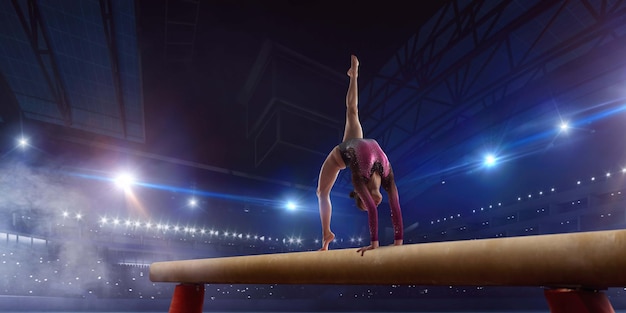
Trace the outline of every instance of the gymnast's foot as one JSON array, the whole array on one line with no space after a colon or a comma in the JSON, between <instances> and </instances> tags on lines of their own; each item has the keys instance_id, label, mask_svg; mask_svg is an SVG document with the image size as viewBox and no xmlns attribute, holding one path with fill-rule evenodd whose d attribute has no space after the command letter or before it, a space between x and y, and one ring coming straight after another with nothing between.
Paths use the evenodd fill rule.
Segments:
<instances>
[{"instance_id":1,"label":"gymnast's foot","mask_svg":"<svg viewBox=\"0 0 626 313\"><path fill-rule=\"evenodd\" d=\"M331 242L334 240L335 236L335 234L331 232L330 232L323 235L323 239L322 248L317 251L324 251L328 250L330 242Z\"/></svg>"},{"instance_id":2,"label":"gymnast's foot","mask_svg":"<svg viewBox=\"0 0 626 313\"><path fill-rule=\"evenodd\" d=\"M348 76L354 78L356 78L358 75L359 60L358 59L355 55L351 55L351 66L347 73Z\"/></svg>"}]
</instances>

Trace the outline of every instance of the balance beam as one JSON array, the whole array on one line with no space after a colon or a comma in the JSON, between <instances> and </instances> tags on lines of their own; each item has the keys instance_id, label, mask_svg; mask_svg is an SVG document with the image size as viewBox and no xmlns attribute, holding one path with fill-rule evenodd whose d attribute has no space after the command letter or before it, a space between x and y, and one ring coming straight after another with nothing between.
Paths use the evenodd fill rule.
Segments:
<instances>
[{"instance_id":1,"label":"balance beam","mask_svg":"<svg viewBox=\"0 0 626 313\"><path fill-rule=\"evenodd\" d=\"M356 248L335 250L285 253L162 262L153 263L150 267L150 279L154 282L169 282L230 284L348 284L388 285L397 284L428 285L517 286L550 286L603 288L626 286L626 230L620 230L473 240L387 246L366 252L362 257Z\"/></svg>"},{"instance_id":2,"label":"balance beam","mask_svg":"<svg viewBox=\"0 0 626 313\"><path fill-rule=\"evenodd\" d=\"M162 262L153 263L150 267L150 280L154 282L174 282L192 284L314 284L349 285L390 285L394 284L476 286L541 286L555 288L602 290L611 287L622 287L626 285L626 230L602 231L444 242L388 246L365 252L362 257L356 248L335 250L285 253Z\"/></svg>"}]
</instances>

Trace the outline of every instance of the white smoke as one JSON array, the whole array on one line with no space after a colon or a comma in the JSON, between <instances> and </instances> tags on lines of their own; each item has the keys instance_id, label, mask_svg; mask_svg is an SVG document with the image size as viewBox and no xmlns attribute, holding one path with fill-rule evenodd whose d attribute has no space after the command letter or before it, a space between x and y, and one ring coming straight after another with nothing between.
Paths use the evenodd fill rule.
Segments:
<instances>
[{"instance_id":1,"label":"white smoke","mask_svg":"<svg viewBox=\"0 0 626 313\"><path fill-rule=\"evenodd\" d=\"M41 284L43 279L59 294L78 295L86 295L88 290L105 279L109 268L97 246L91 243L89 237L93 221L80 219L92 215L94 204L83 179L68 175L59 168L28 166L19 162L2 162L0 166L0 217L3 221L0 225L0 232L47 240L47 245L18 244L9 239L6 244L7 249L19 262L18 273L14 274L15 279L24 279L25 289L31 288L28 284Z\"/></svg>"}]
</instances>

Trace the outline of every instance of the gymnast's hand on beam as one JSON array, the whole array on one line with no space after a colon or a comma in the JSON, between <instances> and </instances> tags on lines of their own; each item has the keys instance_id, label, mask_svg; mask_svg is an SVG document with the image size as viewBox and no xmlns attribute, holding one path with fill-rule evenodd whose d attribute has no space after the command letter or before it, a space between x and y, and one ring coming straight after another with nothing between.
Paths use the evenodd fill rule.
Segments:
<instances>
[{"instance_id":1,"label":"gymnast's hand on beam","mask_svg":"<svg viewBox=\"0 0 626 313\"><path fill-rule=\"evenodd\" d=\"M375 249L379 247L379 242L377 241L372 241L370 245L366 247L363 247L359 249L356 251L357 253L361 252L361 256L363 256L366 250L371 250Z\"/></svg>"}]
</instances>

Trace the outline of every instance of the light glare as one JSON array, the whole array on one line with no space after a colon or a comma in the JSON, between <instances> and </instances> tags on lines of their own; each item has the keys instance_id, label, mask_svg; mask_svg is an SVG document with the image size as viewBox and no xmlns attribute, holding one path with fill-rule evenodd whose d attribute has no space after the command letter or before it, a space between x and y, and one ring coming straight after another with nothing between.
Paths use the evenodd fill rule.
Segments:
<instances>
[{"instance_id":1,"label":"light glare","mask_svg":"<svg viewBox=\"0 0 626 313\"><path fill-rule=\"evenodd\" d=\"M23 137L22 137L18 139L18 145L23 148L29 145L28 141L29 140Z\"/></svg>"},{"instance_id":2,"label":"light glare","mask_svg":"<svg viewBox=\"0 0 626 313\"><path fill-rule=\"evenodd\" d=\"M296 209L297 207L297 206L294 202L290 201L289 201L286 206L288 210L292 211Z\"/></svg>"},{"instance_id":3,"label":"light glare","mask_svg":"<svg viewBox=\"0 0 626 313\"><path fill-rule=\"evenodd\" d=\"M136 182L132 174L128 173L120 173L115 179L115 184L119 187L123 189L127 189Z\"/></svg>"},{"instance_id":4,"label":"light glare","mask_svg":"<svg viewBox=\"0 0 626 313\"><path fill-rule=\"evenodd\" d=\"M490 166L491 166L495 165L496 161L496 157L492 154L490 154L485 157L485 165Z\"/></svg>"}]
</instances>

